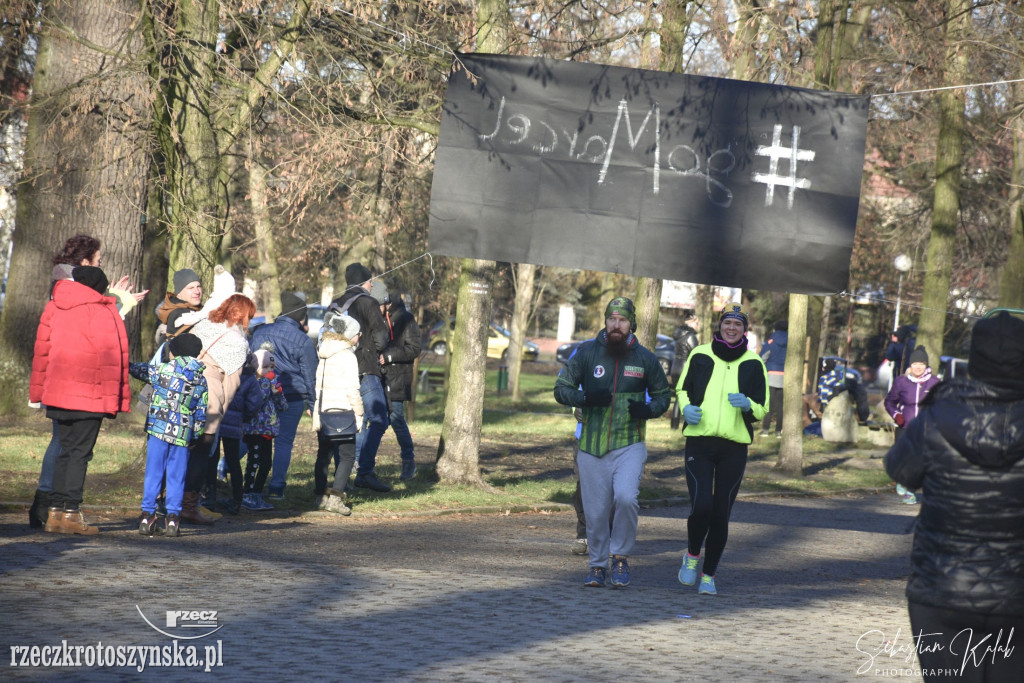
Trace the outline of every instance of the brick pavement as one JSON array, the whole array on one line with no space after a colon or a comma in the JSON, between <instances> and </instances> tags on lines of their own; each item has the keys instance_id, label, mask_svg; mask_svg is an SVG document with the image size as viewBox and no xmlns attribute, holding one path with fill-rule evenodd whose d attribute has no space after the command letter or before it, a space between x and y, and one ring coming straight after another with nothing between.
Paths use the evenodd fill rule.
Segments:
<instances>
[{"instance_id":1,"label":"brick pavement","mask_svg":"<svg viewBox=\"0 0 1024 683\"><path fill-rule=\"evenodd\" d=\"M141 677L130 668L12 669L10 645L94 644L171 646L172 640L147 626L137 609L161 629L179 637L206 631L165 627L167 610L216 610L220 632L194 641L202 647L220 640L224 666L215 672L235 680L451 681L760 680L782 681L889 680L893 669L916 669L914 658L878 656L873 662L867 652L900 633L897 645L908 645L909 626L903 595L915 507L901 506L891 494L818 498L742 497L735 506L729 541L717 578L719 597L701 596L675 579L684 542L686 507L676 506L642 511L630 587L618 590L582 588L587 559L568 554L575 519L571 513L370 518L335 518L324 513L252 515L224 519L212 528L187 527L177 540L140 537L124 515L101 520L102 534L89 540L29 532L21 512L0 512L0 652L6 680L126 680ZM150 668L142 677L194 681L195 668Z\"/></svg>"}]
</instances>

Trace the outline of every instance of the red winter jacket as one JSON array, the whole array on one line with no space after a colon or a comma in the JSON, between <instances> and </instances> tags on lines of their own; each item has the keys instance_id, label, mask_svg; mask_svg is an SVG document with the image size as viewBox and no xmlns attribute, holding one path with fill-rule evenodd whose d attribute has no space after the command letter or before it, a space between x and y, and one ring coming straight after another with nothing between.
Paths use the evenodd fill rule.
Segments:
<instances>
[{"instance_id":1,"label":"red winter jacket","mask_svg":"<svg viewBox=\"0 0 1024 683\"><path fill-rule=\"evenodd\" d=\"M37 332L30 385L30 400L50 407L89 412L114 414L130 410L130 393L128 381L129 349L125 327L117 309L115 298L101 295L86 285L69 280L56 282L51 300L45 307Z\"/></svg>"}]
</instances>

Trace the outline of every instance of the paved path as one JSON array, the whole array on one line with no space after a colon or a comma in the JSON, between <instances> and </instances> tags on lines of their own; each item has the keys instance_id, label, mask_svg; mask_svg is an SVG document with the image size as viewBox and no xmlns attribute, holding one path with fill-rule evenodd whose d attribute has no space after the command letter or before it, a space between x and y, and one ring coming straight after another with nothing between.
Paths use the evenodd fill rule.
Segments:
<instances>
[{"instance_id":1,"label":"paved path","mask_svg":"<svg viewBox=\"0 0 1024 683\"><path fill-rule=\"evenodd\" d=\"M750 498L736 503L728 546L717 576L719 597L702 596L676 582L688 510L680 506L642 511L630 587L618 590L582 588L587 561L568 552L575 520L571 513L339 519L322 513L226 518L211 529L187 528L179 540L140 537L131 519L100 519L103 534L89 539L30 532L21 512L0 512L0 655L6 680L115 680L139 678L132 668L12 669L11 645L114 645L173 646L173 640L145 624L139 610L157 627L181 638L210 630L166 627L167 610L215 610L219 632L198 640L200 658L220 640L223 669L217 672L234 680L445 681L530 681L691 680L840 681L893 678L893 670L917 669L914 658L869 655L899 633L896 647L909 645L904 593L915 507L901 506L892 494L815 498ZM195 680L196 668L148 668L147 679Z\"/></svg>"}]
</instances>

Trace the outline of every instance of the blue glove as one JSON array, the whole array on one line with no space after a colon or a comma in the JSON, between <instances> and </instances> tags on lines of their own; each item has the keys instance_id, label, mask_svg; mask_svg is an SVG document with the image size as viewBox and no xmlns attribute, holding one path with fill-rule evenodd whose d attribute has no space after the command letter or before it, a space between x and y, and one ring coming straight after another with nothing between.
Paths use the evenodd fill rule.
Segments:
<instances>
[{"instance_id":1,"label":"blue glove","mask_svg":"<svg viewBox=\"0 0 1024 683\"><path fill-rule=\"evenodd\" d=\"M729 393L728 398L729 404L734 407L740 408L742 412L751 412L751 402L743 393Z\"/></svg>"},{"instance_id":2,"label":"blue glove","mask_svg":"<svg viewBox=\"0 0 1024 683\"><path fill-rule=\"evenodd\" d=\"M686 405L683 410L683 415L687 424L691 425L695 425L699 424L702 418L702 410L699 406L692 405Z\"/></svg>"},{"instance_id":3,"label":"blue glove","mask_svg":"<svg viewBox=\"0 0 1024 683\"><path fill-rule=\"evenodd\" d=\"M642 401L630 399L628 402L629 406L629 412L632 418L639 420L651 419L653 414L648 404Z\"/></svg>"}]
</instances>

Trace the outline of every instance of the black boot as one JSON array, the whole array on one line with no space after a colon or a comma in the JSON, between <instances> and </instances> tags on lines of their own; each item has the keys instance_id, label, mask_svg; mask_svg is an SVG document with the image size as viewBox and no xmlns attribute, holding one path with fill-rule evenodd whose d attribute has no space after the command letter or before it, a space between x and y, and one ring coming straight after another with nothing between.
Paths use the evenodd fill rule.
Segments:
<instances>
[{"instance_id":1,"label":"black boot","mask_svg":"<svg viewBox=\"0 0 1024 683\"><path fill-rule=\"evenodd\" d=\"M49 492L36 489L34 499L29 511L29 522L31 528L40 529L45 527L48 516L49 496Z\"/></svg>"}]
</instances>

